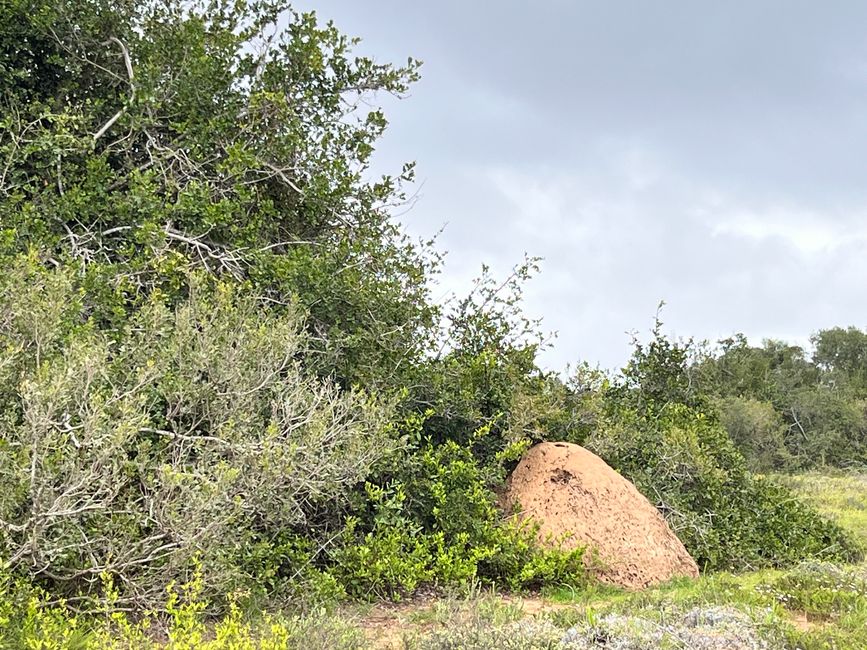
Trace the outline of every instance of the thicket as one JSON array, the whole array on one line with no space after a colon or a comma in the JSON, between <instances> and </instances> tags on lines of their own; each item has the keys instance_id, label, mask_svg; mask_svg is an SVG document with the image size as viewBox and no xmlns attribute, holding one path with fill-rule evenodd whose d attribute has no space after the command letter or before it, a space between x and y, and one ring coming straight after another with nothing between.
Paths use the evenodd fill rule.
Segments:
<instances>
[{"instance_id":1,"label":"thicket","mask_svg":"<svg viewBox=\"0 0 867 650\"><path fill-rule=\"evenodd\" d=\"M509 415L512 400L549 381L537 374L512 295L533 264L528 260L503 287L484 276L473 294L450 312L449 334L439 333L440 311L427 295L438 257L427 244L408 241L390 215L413 171L410 164L396 177L366 180L367 162L386 121L371 103L378 91L402 95L417 76L417 61L398 67L351 55L351 39L275 2L14 2L3 5L2 60L4 111L0 216L3 280L2 367L2 555L8 567L85 610L102 596L104 576L110 577L123 607L159 607L168 585L201 564L203 596L215 604L238 589L256 598L399 595L422 584L484 579L518 587L549 582L582 583L581 552L540 549L531 528L507 521L497 509L492 489L521 448L525 424Z\"/></svg>"},{"instance_id":2,"label":"thicket","mask_svg":"<svg viewBox=\"0 0 867 650\"><path fill-rule=\"evenodd\" d=\"M395 67L352 54L353 39L271 0L239 2L7 0L0 10L0 78L3 106L0 150L0 556L10 573L83 610L99 608L109 594L117 608L165 608L168 586L199 574L200 596L214 608L227 607L233 592L255 602L401 595L423 585L481 580L513 587L583 583L582 552L540 548L531 527L518 525L498 509L494 491L529 444L546 439L584 441L639 484L706 568L788 563L805 555L852 559L859 552L844 534L780 488L751 477L707 396L694 390L684 348L657 333L649 349L639 345L624 375L610 379L585 367L567 381L539 369L535 356L547 339L521 309L521 290L536 264L528 258L503 282L484 271L467 298L440 307L428 295L440 259L430 243L409 241L392 215L414 173L410 163L397 176L368 180L368 161L387 121L375 104L377 93L404 94L418 75L418 61Z\"/></svg>"},{"instance_id":3,"label":"thicket","mask_svg":"<svg viewBox=\"0 0 867 650\"><path fill-rule=\"evenodd\" d=\"M867 462L867 333L854 327L821 330L811 337L812 350L770 339L757 346L751 346L743 335L721 341L715 348L696 349L691 372L697 390L715 397L716 404L728 432L755 471L794 470L821 467L863 467Z\"/></svg>"},{"instance_id":4,"label":"thicket","mask_svg":"<svg viewBox=\"0 0 867 650\"><path fill-rule=\"evenodd\" d=\"M840 529L794 498L790 491L750 471L748 463L726 430L726 414L718 410L715 398L694 388L689 343L675 342L662 335L662 323L657 319L652 338L648 343L636 342L632 358L619 377L601 391L603 406L596 429L585 443L630 479L660 510L703 569L733 568L738 569L788 565L808 556L851 561L860 555L857 543Z\"/></svg>"}]
</instances>

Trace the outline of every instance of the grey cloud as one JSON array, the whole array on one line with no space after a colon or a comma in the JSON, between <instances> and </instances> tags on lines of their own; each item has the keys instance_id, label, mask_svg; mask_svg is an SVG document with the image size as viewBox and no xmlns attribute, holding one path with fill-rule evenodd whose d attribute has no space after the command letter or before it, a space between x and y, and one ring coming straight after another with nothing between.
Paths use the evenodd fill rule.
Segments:
<instances>
[{"instance_id":1,"label":"grey cloud","mask_svg":"<svg viewBox=\"0 0 867 650\"><path fill-rule=\"evenodd\" d=\"M378 153L377 166L392 171L405 159L417 159L423 184L420 203L403 218L410 232L428 236L449 222L440 242L449 252L442 288L462 291L483 261L503 273L526 252L544 256L543 274L528 287L528 309L561 334L545 362L554 368L579 359L620 366L628 353L627 330L648 328L660 298L669 302L663 317L676 334L713 338L741 330L756 338L767 336L804 340L814 329L834 325L867 325L867 183L863 182L867 152L867 4L856 2L761 1L648 3L539 1L405 3L394 0L332 0L317 5L319 15L364 38L361 50L383 60L424 59L423 78L407 101L386 102L392 126Z\"/></svg>"}]
</instances>

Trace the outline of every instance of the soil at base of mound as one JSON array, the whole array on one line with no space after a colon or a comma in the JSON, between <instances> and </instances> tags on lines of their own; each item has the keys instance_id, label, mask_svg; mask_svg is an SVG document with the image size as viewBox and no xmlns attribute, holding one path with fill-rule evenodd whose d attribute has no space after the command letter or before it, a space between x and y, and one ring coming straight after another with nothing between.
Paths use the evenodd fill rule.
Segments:
<instances>
[{"instance_id":1,"label":"soil at base of mound","mask_svg":"<svg viewBox=\"0 0 867 650\"><path fill-rule=\"evenodd\" d=\"M504 503L519 508L521 517L534 519L540 524L539 539L547 545L560 545L564 548L589 547L585 559L589 569L602 582L630 589L638 589L661 583L675 577L698 577L698 566L656 509L633 485L593 453L574 443L540 443L528 450L512 474L503 497ZM591 547L598 553L599 562L594 562Z\"/></svg>"}]
</instances>

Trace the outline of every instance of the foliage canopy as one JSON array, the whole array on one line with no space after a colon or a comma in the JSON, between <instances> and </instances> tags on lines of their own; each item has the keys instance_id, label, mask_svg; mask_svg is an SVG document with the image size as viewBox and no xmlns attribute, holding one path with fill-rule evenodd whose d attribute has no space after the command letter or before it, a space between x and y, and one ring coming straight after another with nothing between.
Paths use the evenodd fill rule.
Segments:
<instances>
[{"instance_id":1,"label":"foliage canopy","mask_svg":"<svg viewBox=\"0 0 867 650\"><path fill-rule=\"evenodd\" d=\"M406 238L392 208L406 203L413 163L393 175L370 180L370 159L388 121L376 104L379 93L403 96L420 73L418 60L392 66L352 53L356 40L276 0L6 0L0 7L0 552L9 572L85 608L109 597L131 607L160 607L171 582L203 570L196 582L207 600L229 607L228 593L241 589L252 599L403 594L421 585L480 580L520 588L554 583L583 584L582 552L540 548L531 530L503 520L494 491L529 444L548 438L588 443L655 502L705 567L779 565L810 555L854 558L858 552L843 533L778 487L752 476L739 449L771 465L819 453L830 463L863 451L863 401L863 335L849 330L820 333L814 363L797 348L772 344L757 352L740 339L726 343L721 354L692 363L689 349L656 333L616 378L582 367L571 381L540 369L536 354L548 340L521 308L522 285L537 269L529 257L502 283L484 271L470 295L446 309L428 293L441 259L431 244ZM772 415L744 399L766 402L804 431L831 421L833 432L797 447ZM783 435L785 450L769 449Z\"/></svg>"}]
</instances>

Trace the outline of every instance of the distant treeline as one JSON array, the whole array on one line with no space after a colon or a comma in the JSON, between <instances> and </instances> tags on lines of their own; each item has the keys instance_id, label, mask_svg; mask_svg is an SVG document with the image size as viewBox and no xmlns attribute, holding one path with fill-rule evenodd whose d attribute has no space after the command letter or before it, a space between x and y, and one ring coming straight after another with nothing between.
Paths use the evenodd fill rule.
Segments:
<instances>
[{"instance_id":1,"label":"distant treeline","mask_svg":"<svg viewBox=\"0 0 867 650\"><path fill-rule=\"evenodd\" d=\"M812 350L769 339L760 346L750 346L742 334L722 341L715 351L701 353L690 369L697 389L713 396L721 420L729 434L755 471L809 468L824 465L843 467L867 464L867 333L854 327L820 330L811 338Z\"/></svg>"}]
</instances>

